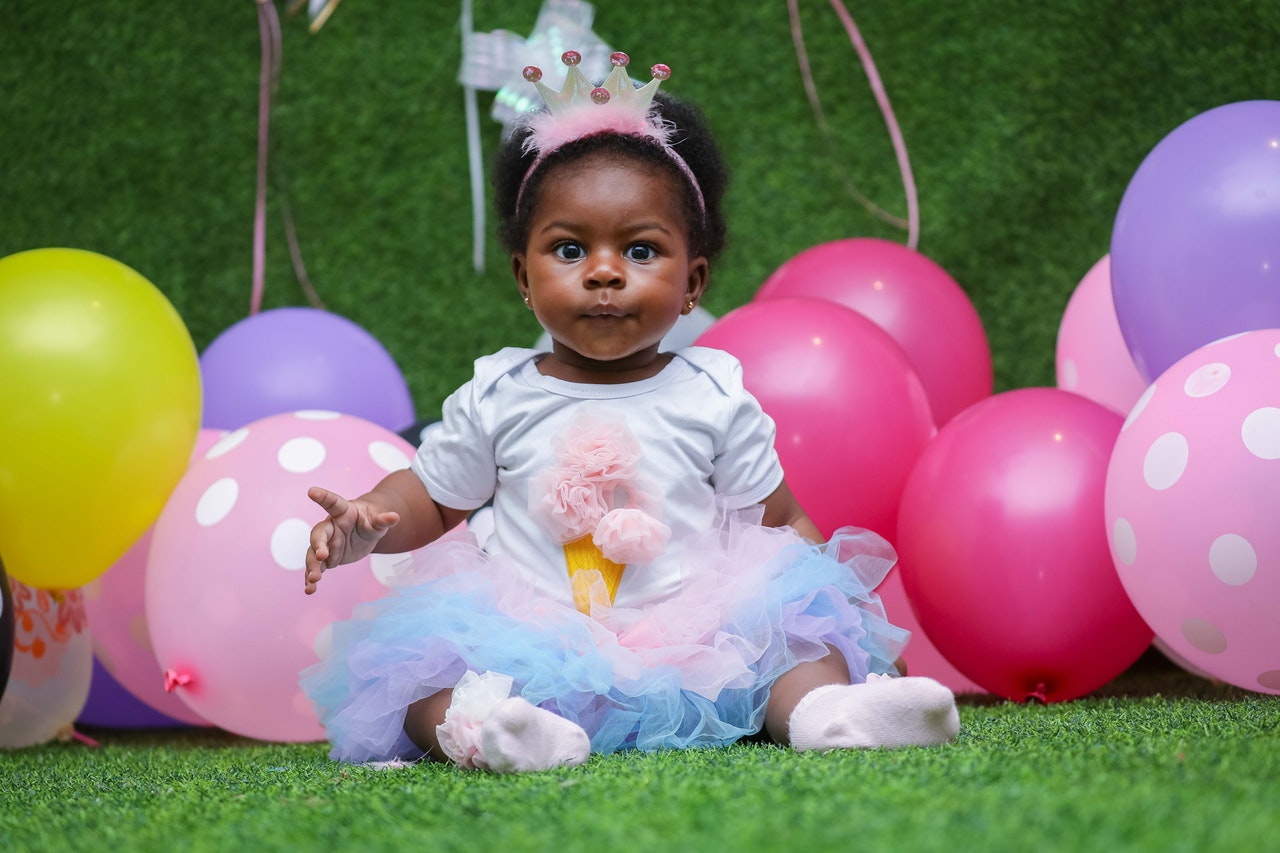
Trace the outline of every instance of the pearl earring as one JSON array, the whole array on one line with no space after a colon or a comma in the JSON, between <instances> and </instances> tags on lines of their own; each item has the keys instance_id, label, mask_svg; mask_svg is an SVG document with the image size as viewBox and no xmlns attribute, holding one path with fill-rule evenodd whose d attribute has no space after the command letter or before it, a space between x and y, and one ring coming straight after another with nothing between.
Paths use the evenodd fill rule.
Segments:
<instances>
[{"instance_id":1,"label":"pearl earring","mask_svg":"<svg viewBox=\"0 0 1280 853\"><path fill-rule=\"evenodd\" d=\"M531 308L531 302L530 297L526 295L523 300L526 307Z\"/></svg>"}]
</instances>

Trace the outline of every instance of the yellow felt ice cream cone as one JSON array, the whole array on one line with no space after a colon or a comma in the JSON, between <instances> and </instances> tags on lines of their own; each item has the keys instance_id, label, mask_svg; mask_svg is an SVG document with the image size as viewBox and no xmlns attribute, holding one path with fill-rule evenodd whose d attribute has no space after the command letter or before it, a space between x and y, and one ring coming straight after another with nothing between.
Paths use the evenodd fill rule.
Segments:
<instances>
[{"instance_id":1,"label":"yellow felt ice cream cone","mask_svg":"<svg viewBox=\"0 0 1280 853\"><path fill-rule=\"evenodd\" d=\"M597 604L612 604L626 565L608 560L594 543L591 534L565 544L563 548L576 608L590 616L594 588L598 588L597 579L601 579L609 601L596 601Z\"/></svg>"}]
</instances>

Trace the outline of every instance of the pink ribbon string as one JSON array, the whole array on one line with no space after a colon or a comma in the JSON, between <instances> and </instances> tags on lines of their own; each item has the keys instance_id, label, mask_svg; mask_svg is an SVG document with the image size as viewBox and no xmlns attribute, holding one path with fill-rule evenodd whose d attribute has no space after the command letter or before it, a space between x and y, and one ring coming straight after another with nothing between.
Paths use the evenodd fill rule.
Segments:
<instances>
[{"instance_id":1,"label":"pink ribbon string","mask_svg":"<svg viewBox=\"0 0 1280 853\"><path fill-rule=\"evenodd\" d=\"M265 225L268 151L268 134L271 94L278 82L280 44L281 40L278 16L272 0L257 0L262 57L260 74L257 178L253 235L253 263L250 314L257 314L261 307L265 285Z\"/></svg>"},{"instance_id":2,"label":"pink ribbon string","mask_svg":"<svg viewBox=\"0 0 1280 853\"><path fill-rule=\"evenodd\" d=\"M864 196L850 180L849 190L863 206L879 218L908 231L907 246L912 249L917 249L919 238L919 216L917 191L903 137L888 97L871 55L852 17L841 0L830 0L832 6L843 25L852 45L857 53L887 127L895 152L905 192L908 214L906 221L880 208ZM823 113L804 43L797 0L788 0L793 40L805 89L816 120L829 144L834 148L831 131Z\"/></svg>"},{"instance_id":3,"label":"pink ribbon string","mask_svg":"<svg viewBox=\"0 0 1280 853\"><path fill-rule=\"evenodd\" d=\"M92 748L96 748L100 747L99 742L72 728L69 734L71 738L84 745Z\"/></svg>"}]
</instances>

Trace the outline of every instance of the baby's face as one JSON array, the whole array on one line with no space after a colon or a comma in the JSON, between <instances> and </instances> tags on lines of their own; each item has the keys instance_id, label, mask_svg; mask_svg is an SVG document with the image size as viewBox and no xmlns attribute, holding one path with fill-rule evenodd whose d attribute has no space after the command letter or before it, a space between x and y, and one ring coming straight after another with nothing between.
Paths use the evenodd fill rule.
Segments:
<instances>
[{"instance_id":1,"label":"baby's face","mask_svg":"<svg viewBox=\"0 0 1280 853\"><path fill-rule=\"evenodd\" d=\"M680 186L670 173L634 162L599 156L559 167L542 181L526 251L513 257L513 268L521 291L554 342L552 358L573 370L597 374L579 379L601 382L600 374L626 375L626 382L658 371L663 363L657 358L659 343L680 316L695 305L706 283L707 261L700 257L691 257Z\"/></svg>"}]
</instances>

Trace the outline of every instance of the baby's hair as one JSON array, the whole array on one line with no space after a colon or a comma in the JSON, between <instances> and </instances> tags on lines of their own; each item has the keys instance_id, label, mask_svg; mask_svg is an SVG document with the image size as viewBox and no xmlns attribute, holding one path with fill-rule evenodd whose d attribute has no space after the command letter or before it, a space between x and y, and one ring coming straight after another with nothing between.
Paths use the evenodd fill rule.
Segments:
<instances>
[{"instance_id":1,"label":"baby's hair","mask_svg":"<svg viewBox=\"0 0 1280 853\"><path fill-rule=\"evenodd\" d=\"M551 152L526 181L526 175L538 152L523 150L528 129L521 124L506 138L497 154L494 173L495 201L499 221L498 236L509 253L525 251L533 212L537 205L543 179L560 166L601 154L643 162L666 171L681 189L685 219L688 224L691 255L714 260L724 247L727 232L721 204L728 182L728 171L721 153L699 108L659 92L652 101L662 120L675 126L670 142L696 178L706 211L699 205L697 193L670 156L650 140L641 137L605 132L574 140Z\"/></svg>"}]
</instances>

